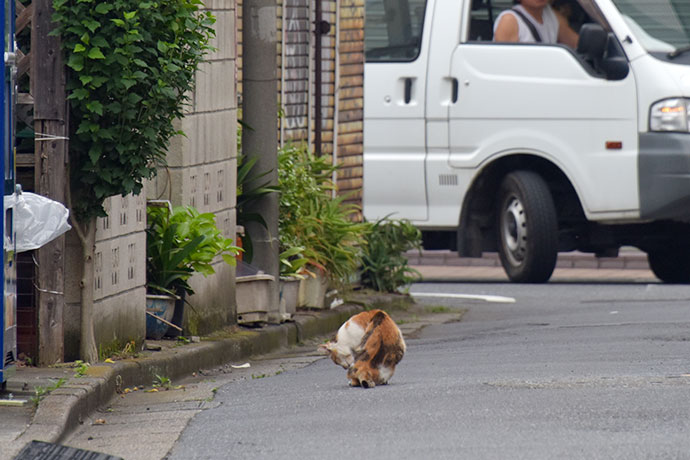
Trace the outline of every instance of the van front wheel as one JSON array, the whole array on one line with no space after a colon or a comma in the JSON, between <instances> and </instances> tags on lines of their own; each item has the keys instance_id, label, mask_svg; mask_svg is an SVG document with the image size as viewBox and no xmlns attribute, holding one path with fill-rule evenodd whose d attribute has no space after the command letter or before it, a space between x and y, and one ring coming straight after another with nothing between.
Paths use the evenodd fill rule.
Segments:
<instances>
[{"instance_id":1,"label":"van front wheel","mask_svg":"<svg viewBox=\"0 0 690 460\"><path fill-rule=\"evenodd\" d=\"M506 273L511 281L525 283L540 283L548 281L552 274L556 264L558 249L558 227L556 211L551 193L545 181L537 174L531 171L515 171L505 177L499 189L496 217L499 255Z\"/></svg>"},{"instance_id":2,"label":"van front wheel","mask_svg":"<svg viewBox=\"0 0 690 460\"><path fill-rule=\"evenodd\" d=\"M656 277L665 283L690 284L690 249L687 245L677 244L669 244L669 247L656 247L647 251L647 257L650 268Z\"/></svg>"}]
</instances>

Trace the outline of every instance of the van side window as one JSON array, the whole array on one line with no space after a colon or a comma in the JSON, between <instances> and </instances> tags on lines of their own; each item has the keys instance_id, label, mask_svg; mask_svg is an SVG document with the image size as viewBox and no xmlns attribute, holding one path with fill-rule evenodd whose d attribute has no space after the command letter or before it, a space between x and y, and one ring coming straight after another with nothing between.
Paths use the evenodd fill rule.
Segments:
<instances>
[{"instance_id":1,"label":"van side window","mask_svg":"<svg viewBox=\"0 0 690 460\"><path fill-rule=\"evenodd\" d=\"M493 33L494 23L502 11L512 8L514 4L512 0L472 0L470 15L470 20L468 37L468 41L481 41L485 42L493 40ZM582 7L578 4L577 0L553 0L550 6L565 16L573 30L578 31L584 23L590 22L591 20Z\"/></svg>"},{"instance_id":2,"label":"van side window","mask_svg":"<svg viewBox=\"0 0 690 460\"><path fill-rule=\"evenodd\" d=\"M468 41L492 41L493 37L493 30L494 22L501 11L511 8L513 4L512 0L472 0L470 15L470 26L469 30Z\"/></svg>"},{"instance_id":3,"label":"van side window","mask_svg":"<svg viewBox=\"0 0 690 460\"><path fill-rule=\"evenodd\" d=\"M426 0L366 0L365 5L365 57L367 62L408 62L416 59L420 51L423 26L426 4Z\"/></svg>"}]
</instances>

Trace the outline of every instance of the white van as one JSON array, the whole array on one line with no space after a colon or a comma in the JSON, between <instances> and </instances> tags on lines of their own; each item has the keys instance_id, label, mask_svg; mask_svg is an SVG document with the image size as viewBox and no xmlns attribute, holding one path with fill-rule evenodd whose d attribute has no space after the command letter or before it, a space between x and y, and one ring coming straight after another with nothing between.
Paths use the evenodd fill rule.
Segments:
<instances>
[{"instance_id":1,"label":"white van","mask_svg":"<svg viewBox=\"0 0 690 460\"><path fill-rule=\"evenodd\" d=\"M512 6L511 0L367 0L365 30L364 183L363 211L369 221L387 216L410 220L423 231L425 247L457 249L460 256L479 257L483 251L497 251L510 280L517 282L545 282L551 277L559 251L583 251L614 257L621 246L635 246L646 252L653 272L663 281L690 283L690 0L569 0L571 26L581 34L576 51L563 45L492 43L492 23L501 11Z\"/></svg>"}]
</instances>

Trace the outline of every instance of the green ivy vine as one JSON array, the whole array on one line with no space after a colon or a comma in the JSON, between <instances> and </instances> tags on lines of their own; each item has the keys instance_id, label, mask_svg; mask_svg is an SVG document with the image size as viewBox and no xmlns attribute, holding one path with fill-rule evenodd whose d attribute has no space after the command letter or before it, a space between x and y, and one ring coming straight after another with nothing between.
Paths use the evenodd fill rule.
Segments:
<instances>
[{"instance_id":1,"label":"green ivy vine","mask_svg":"<svg viewBox=\"0 0 690 460\"><path fill-rule=\"evenodd\" d=\"M195 80L195 73L204 56L213 49L210 44L215 19L211 13L203 10L201 0L140 1L136 0L117 0L110 2L91 0L53 0L55 33L60 36L68 70L66 82L70 107L70 172L73 210L79 219L104 216L103 202L108 196L141 192L143 180L155 176L156 167L165 163L165 155L170 139L181 132L175 128L174 121L182 116Z\"/></svg>"}]
</instances>

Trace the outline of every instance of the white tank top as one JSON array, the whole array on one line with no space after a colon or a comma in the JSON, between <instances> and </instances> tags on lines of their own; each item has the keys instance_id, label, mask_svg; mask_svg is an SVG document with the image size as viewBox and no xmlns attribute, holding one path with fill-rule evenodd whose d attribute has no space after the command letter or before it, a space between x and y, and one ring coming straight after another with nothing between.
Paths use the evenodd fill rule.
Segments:
<instances>
[{"instance_id":1,"label":"white tank top","mask_svg":"<svg viewBox=\"0 0 690 460\"><path fill-rule=\"evenodd\" d=\"M553 44L557 43L559 24L558 20L550 5L547 5L542 12L542 22L541 24L528 13L522 5L516 5L512 7L521 11L535 27L541 38L543 44ZM519 42L524 43L534 43L536 42L530 29L519 15L509 9L504 11L499 15L494 23L494 34L497 25L502 17L507 14L511 14L517 19L519 31Z\"/></svg>"}]
</instances>

